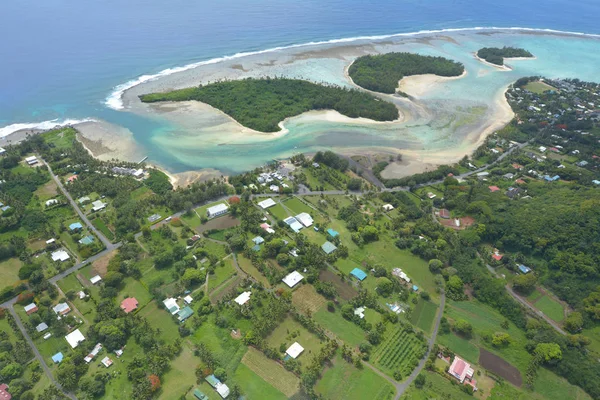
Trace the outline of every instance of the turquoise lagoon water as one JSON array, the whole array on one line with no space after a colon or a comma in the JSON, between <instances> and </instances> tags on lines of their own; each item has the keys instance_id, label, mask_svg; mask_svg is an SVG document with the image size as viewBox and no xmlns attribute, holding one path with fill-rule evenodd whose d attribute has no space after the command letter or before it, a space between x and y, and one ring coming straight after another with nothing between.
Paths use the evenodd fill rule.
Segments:
<instances>
[{"instance_id":1,"label":"turquoise lagoon water","mask_svg":"<svg viewBox=\"0 0 600 400\"><path fill-rule=\"evenodd\" d=\"M465 63L469 74L463 79L446 83L422 99L430 114L404 125L359 126L298 118L286 124L291 133L275 140L241 140L218 143L226 137L200 125L194 132L162 117L141 115L113 109L106 105L116 87L144 75L237 53L332 39L479 26L544 28L599 34L600 2L594 0L570 1L565 0L485 2L478 0L385 0L370 2L356 0L304 1L280 0L197 2L147 0L70 2L65 0L23 1L4 1L0 8L0 137L18 128L52 125L43 121L71 121L93 118L126 127L152 160L173 172L212 167L228 172L243 170L282 155L331 147L352 147L443 148L461 143L468 118L463 111L475 107L489 109L492 99L506 85L520 76L539 74L551 77L575 77L596 81L600 64L598 40L585 38L530 35L480 35L476 33L447 33L459 43L443 42L412 44L403 48L429 54L442 54ZM488 71L471 58L470 53L482 45L514 44L527 48L537 56L537 60L513 62L513 72ZM339 69L344 63L337 59L321 59L285 72L290 75L301 74L341 84L345 83ZM171 139L184 136L185 147Z\"/></svg>"}]
</instances>

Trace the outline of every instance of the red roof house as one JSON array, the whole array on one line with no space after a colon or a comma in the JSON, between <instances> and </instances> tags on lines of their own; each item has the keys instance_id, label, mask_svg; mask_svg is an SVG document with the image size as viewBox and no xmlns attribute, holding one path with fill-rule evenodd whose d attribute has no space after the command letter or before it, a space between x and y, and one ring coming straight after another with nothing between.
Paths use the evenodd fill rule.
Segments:
<instances>
[{"instance_id":1,"label":"red roof house","mask_svg":"<svg viewBox=\"0 0 600 400\"><path fill-rule=\"evenodd\" d=\"M0 387L0 400L9 400L13 397L12 396L8 391L8 385L6 384L1 384Z\"/></svg>"},{"instance_id":2,"label":"red roof house","mask_svg":"<svg viewBox=\"0 0 600 400\"><path fill-rule=\"evenodd\" d=\"M121 308L123 309L125 313L129 313L135 310L138 306L138 302L135 298L131 297L123 300L121 304Z\"/></svg>"},{"instance_id":3,"label":"red roof house","mask_svg":"<svg viewBox=\"0 0 600 400\"><path fill-rule=\"evenodd\" d=\"M515 169L520 170L524 167L523 166L517 163L513 163L512 166Z\"/></svg>"},{"instance_id":4,"label":"red roof house","mask_svg":"<svg viewBox=\"0 0 600 400\"><path fill-rule=\"evenodd\" d=\"M489 186L489 190L492 192L500 191L500 188L496 186Z\"/></svg>"},{"instance_id":5,"label":"red roof house","mask_svg":"<svg viewBox=\"0 0 600 400\"><path fill-rule=\"evenodd\" d=\"M516 181L515 179L515 183L519 184L523 184L527 183L525 181L521 179L517 179Z\"/></svg>"},{"instance_id":6,"label":"red roof house","mask_svg":"<svg viewBox=\"0 0 600 400\"><path fill-rule=\"evenodd\" d=\"M462 383L468 378L469 380L473 377L474 370L471 368L470 364L463 360L456 355L450 367L448 372Z\"/></svg>"},{"instance_id":7,"label":"red roof house","mask_svg":"<svg viewBox=\"0 0 600 400\"><path fill-rule=\"evenodd\" d=\"M70 183L71 183L79 178L78 177L77 175L73 175L71 176L66 180Z\"/></svg>"},{"instance_id":8,"label":"red roof house","mask_svg":"<svg viewBox=\"0 0 600 400\"><path fill-rule=\"evenodd\" d=\"M492 258L498 261L502 261L501 260L503 257L503 255L496 253L494 254L492 254Z\"/></svg>"}]
</instances>

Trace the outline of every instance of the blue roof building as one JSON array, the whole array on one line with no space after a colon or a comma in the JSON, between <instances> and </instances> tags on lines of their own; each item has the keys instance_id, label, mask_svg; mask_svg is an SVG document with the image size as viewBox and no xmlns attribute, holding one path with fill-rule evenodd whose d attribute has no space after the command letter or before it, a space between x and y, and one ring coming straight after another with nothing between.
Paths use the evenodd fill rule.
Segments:
<instances>
[{"instance_id":1,"label":"blue roof building","mask_svg":"<svg viewBox=\"0 0 600 400\"><path fill-rule=\"evenodd\" d=\"M413 291L417 292L419 289L420 288L416 285L413 285L412 288Z\"/></svg>"},{"instance_id":2,"label":"blue roof building","mask_svg":"<svg viewBox=\"0 0 600 400\"><path fill-rule=\"evenodd\" d=\"M69 225L69 229L72 231L76 230L83 229L83 227L81 223L80 222L76 222Z\"/></svg>"},{"instance_id":3,"label":"blue roof building","mask_svg":"<svg viewBox=\"0 0 600 400\"><path fill-rule=\"evenodd\" d=\"M59 363L63 360L63 356L62 352L59 352L52 356L52 359L54 363Z\"/></svg>"},{"instance_id":4,"label":"blue roof building","mask_svg":"<svg viewBox=\"0 0 600 400\"><path fill-rule=\"evenodd\" d=\"M518 267L519 271L524 274L531 272L531 269L525 265L519 264Z\"/></svg>"},{"instance_id":5,"label":"blue roof building","mask_svg":"<svg viewBox=\"0 0 600 400\"><path fill-rule=\"evenodd\" d=\"M259 252L260 250L260 245L257 244L253 246L252 249L255 252Z\"/></svg>"},{"instance_id":6,"label":"blue roof building","mask_svg":"<svg viewBox=\"0 0 600 400\"><path fill-rule=\"evenodd\" d=\"M338 236L339 236L339 232L336 232L338 231L331 229L333 228L329 228L328 230L327 228L327 233L332 237L334 238Z\"/></svg>"},{"instance_id":7,"label":"blue roof building","mask_svg":"<svg viewBox=\"0 0 600 400\"><path fill-rule=\"evenodd\" d=\"M556 181L560 179L560 176L558 175L554 175L556 176L551 177L548 175L544 175L544 179L549 182L551 182Z\"/></svg>"},{"instance_id":8,"label":"blue roof building","mask_svg":"<svg viewBox=\"0 0 600 400\"><path fill-rule=\"evenodd\" d=\"M365 279L366 279L367 275L364 271L358 268L354 268L350 273L351 275L355 277L359 280L362 281Z\"/></svg>"},{"instance_id":9,"label":"blue roof building","mask_svg":"<svg viewBox=\"0 0 600 400\"><path fill-rule=\"evenodd\" d=\"M252 240L255 245L259 245L263 243L264 243L264 239L260 236L258 236L252 239Z\"/></svg>"},{"instance_id":10,"label":"blue roof building","mask_svg":"<svg viewBox=\"0 0 600 400\"><path fill-rule=\"evenodd\" d=\"M93 243L94 239L94 237L90 235L89 236L85 236L85 237L79 240L79 243L86 245L89 245Z\"/></svg>"},{"instance_id":11,"label":"blue roof building","mask_svg":"<svg viewBox=\"0 0 600 400\"><path fill-rule=\"evenodd\" d=\"M327 254L330 254L336 250L337 248L334 244L328 241L327 241L321 246L323 251Z\"/></svg>"},{"instance_id":12,"label":"blue roof building","mask_svg":"<svg viewBox=\"0 0 600 400\"><path fill-rule=\"evenodd\" d=\"M177 313L177 318L179 322L183 322L191 316L192 316L194 312L193 311L189 306L187 306L183 308Z\"/></svg>"}]
</instances>

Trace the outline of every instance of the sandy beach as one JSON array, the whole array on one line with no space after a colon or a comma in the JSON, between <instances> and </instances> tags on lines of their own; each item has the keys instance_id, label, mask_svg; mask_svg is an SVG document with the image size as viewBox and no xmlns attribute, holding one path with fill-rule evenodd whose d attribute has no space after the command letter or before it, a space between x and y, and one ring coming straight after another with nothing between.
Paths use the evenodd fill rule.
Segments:
<instances>
[{"instance_id":1,"label":"sandy beach","mask_svg":"<svg viewBox=\"0 0 600 400\"><path fill-rule=\"evenodd\" d=\"M468 75L465 69L460 76L452 77L444 77L432 74L413 75L405 77L399 81L398 90L415 97L420 97L436 89L437 86L446 82L463 78Z\"/></svg>"}]
</instances>

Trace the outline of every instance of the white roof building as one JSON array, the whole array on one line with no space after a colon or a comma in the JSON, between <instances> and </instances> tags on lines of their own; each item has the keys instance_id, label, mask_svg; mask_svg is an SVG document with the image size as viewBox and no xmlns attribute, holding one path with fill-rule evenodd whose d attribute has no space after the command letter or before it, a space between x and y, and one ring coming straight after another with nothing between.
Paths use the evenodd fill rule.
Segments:
<instances>
[{"instance_id":1,"label":"white roof building","mask_svg":"<svg viewBox=\"0 0 600 400\"><path fill-rule=\"evenodd\" d=\"M33 165L37 163L38 161L36 157L37 156L32 156L25 158L25 162L26 161L28 165Z\"/></svg>"},{"instance_id":2,"label":"white roof building","mask_svg":"<svg viewBox=\"0 0 600 400\"><path fill-rule=\"evenodd\" d=\"M56 240L53 238L52 238L48 240L47 239L46 244L51 244L55 242Z\"/></svg>"},{"instance_id":3,"label":"white roof building","mask_svg":"<svg viewBox=\"0 0 600 400\"><path fill-rule=\"evenodd\" d=\"M69 306L66 302L62 302L64 303L60 303L53 307L53 311L58 315L64 315L70 312L71 310Z\"/></svg>"},{"instance_id":4,"label":"white roof building","mask_svg":"<svg viewBox=\"0 0 600 400\"><path fill-rule=\"evenodd\" d=\"M28 313L32 310L33 310L37 309L37 305L35 303L31 303L25 306L24 305L24 310L27 314Z\"/></svg>"},{"instance_id":5,"label":"white roof building","mask_svg":"<svg viewBox=\"0 0 600 400\"><path fill-rule=\"evenodd\" d=\"M99 353L102 348L102 345L99 343L97 343L93 349L84 359L85 362L88 363L92 361L95 356Z\"/></svg>"},{"instance_id":6,"label":"white roof building","mask_svg":"<svg viewBox=\"0 0 600 400\"><path fill-rule=\"evenodd\" d=\"M308 227L312 226L313 222L314 222L312 218L308 213L304 212L295 216L296 220L306 227Z\"/></svg>"},{"instance_id":7,"label":"white roof building","mask_svg":"<svg viewBox=\"0 0 600 400\"><path fill-rule=\"evenodd\" d=\"M106 207L106 203L104 203L100 200L97 200L92 203L92 210L95 212L103 209Z\"/></svg>"},{"instance_id":8,"label":"white roof building","mask_svg":"<svg viewBox=\"0 0 600 400\"><path fill-rule=\"evenodd\" d=\"M36 331L38 332L42 332L48 329L48 325L44 322L43 322L36 326Z\"/></svg>"},{"instance_id":9,"label":"white roof building","mask_svg":"<svg viewBox=\"0 0 600 400\"><path fill-rule=\"evenodd\" d=\"M188 295L184 297L184 300L185 304L191 304L193 300L192 296Z\"/></svg>"},{"instance_id":10,"label":"white roof building","mask_svg":"<svg viewBox=\"0 0 600 400\"><path fill-rule=\"evenodd\" d=\"M359 318L363 319L365 315L364 316L365 307L359 307L354 310L354 315L358 316Z\"/></svg>"},{"instance_id":11,"label":"white roof building","mask_svg":"<svg viewBox=\"0 0 600 400\"><path fill-rule=\"evenodd\" d=\"M85 338L78 328L76 330L65 336L65 338L69 344L72 348L77 348L78 344L85 340Z\"/></svg>"},{"instance_id":12,"label":"white roof building","mask_svg":"<svg viewBox=\"0 0 600 400\"><path fill-rule=\"evenodd\" d=\"M270 188L271 191L275 192L279 192L279 186L277 185L271 185Z\"/></svg>"},{"instance_id":13,"label":"white roof building","mask_svg":"<svg viewBox=\"0 0 600 400\"><path fill-rule=\"evenodd\" d=\"M90 282L93 284L95 284L101 280L102 278L98 275L95 276L91 278L90 277Z\"/></svg>"},{"instance_id":14,"label":"white roof building","mask_svg":"<svg viewBox=\"0 0 600 400\"><path fill-rule=\"evenodd\" d=\"M222 203L208 208L207 211L207 215L209 218L213 218L224 214L228 211L228 207L226 203Z\"/></svg>"},{"instance_id":15,"label":"white roof building","mask_svg":"<svg viewBox=\"0 0 600 400\"><path fill-rule=\"evenodd\" d=\"M271 198L269 198L258 203L258 204L262 209L266 209L275 205L277 203Z\"/></svg>"},{"instance_id":16,"label":"white roof building","mask_svg":"<svg viewBox=\"0 0 600 400\"><path fill-rule=\"evenodd\" d=\"M247 292L244 292L235 298L234 300L237 304L242 305L246 304L249 300L251 295L251 292L249 291L245 291Z\"/></svg>"},{"instance_id":17,"label":"white roof building","mask_svg":"<svg viewBox=\"0 0 600 400\"><path fill-rule=\"evenodd\" d=\"M106 368L110 367L113 363L113 361L107 356L101 360L101 362Z\"/></svg>"},{"instance_id":18,"label":"white roof building","mask_svg":"<svg viewBox=\"0 0 600 400\"><path fill-rule=\"evenodd\" d=\"M305 277L296 271L294 271L282 279L283 282L291 288L292 288L300 282Z\"/></svg>"},{"instance_id":19,"label":"white roof building","mask_svg":"<svg viewBox=\"0 0 600 400\"><path fill-rule=\"evenodd\" d=\"M296 342L290 346L286 351L286 354L290 356L291 358L296 359L304 350L304 348L298 343Z\"/></svg>"},{"instance_id":20,"label":"white roof building","mask_svg":"<svg viewBox=\"0 0 600 400\"><path fill-rule=\"evenodd\" d=\"M169 312L173 315L174 315L179 312L180 307L178 305L175 298L168 298L163 301L163 303Z\"/></svg>"},{"instance_id":21,"label":"white roof building","mask_svg":"<svg viewBox=\"0 0 600 400\"><path fill-rule=\"evenodd\" d=\"M223 383L219 382L216 386L215 389L220 396L224 399L230 394L230 391L227 385Z\"/></svg>"},{"instance_id":22,"label":"white roof building","mask_svg":"<svg viewBox=\"0 0 600 400\"><path fill-rule=\"evenodd\" d=\"M56 251L51 254L51 257L53 261L59 261L63 262L69 259L70 257L68 253L64 250L61 249Z\"/></svg>"},{"instance_id":23,"label":"white roof building","mask_svg":"<svg viewBox=\"0 0 600 400\"><path fill-rule=\"evenodd\" d=\"M137 169L139 170L135 170L132 174L134 177L138 179L144 176L144 170L142 169Z\"/></svg>"},{"instance_id":24,"label":"white roof building","mask_svg":"<svg viewBox=\"0 0 600 400\"><path fill-rule=\"evenodd\" d=\"M45 202L46 207L48 207L53 205L58 204L58 200L56 199L51 199Z\"/></svg>"},{"instance_id":25,"label":"white roof building","mask_svg":"<svg viewBox=\"0 0 600 400\"><path fill-rule=\"evenodd\" d=\"M390 211L394 209L393 205L389 204L386 204L382 206L385 212L386 211Z\"/></svg>"}]
</instances>

